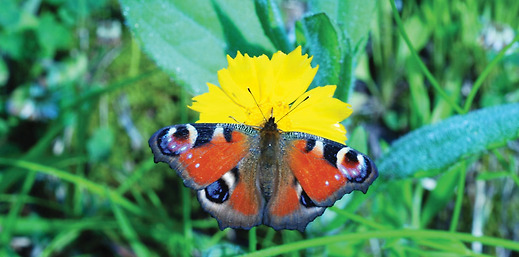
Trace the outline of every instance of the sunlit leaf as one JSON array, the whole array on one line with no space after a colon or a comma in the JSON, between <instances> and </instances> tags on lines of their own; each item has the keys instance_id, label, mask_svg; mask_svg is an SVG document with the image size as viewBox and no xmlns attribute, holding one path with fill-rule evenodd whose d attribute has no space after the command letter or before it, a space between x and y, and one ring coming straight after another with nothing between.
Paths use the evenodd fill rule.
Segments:
<instances>
[{"instance_id":1,"label":"sunlit leaf","mask_svg":"<svg viewBox=\"0 0 519 257\"><path fill-rule=\"evenodd\" d=\"M505 143L519 137L519 104L510 104L478 110L465 115L455 116L436 124L422 127L395 141L387 152L377 163L381 177L385 179L399 179L411 177L420 171L446 170L456 162L465 156L481 153L488 149Z\"/></svg>"},{"instance_id":2,"label":"sunlit leaf","mask_svg":"<svg viewBox=\"0 0 519 257\"><path fill-rule=\"evenodd\" d=\"M275 51L269 40L265 35L254 10L254 3L249 0L245 1L241 0L223 1L197 0L195 1L121 0L123 14L126 18L127 24L139 40L146 53L164 70L171 75L178 84L185 86L188 91L193 94L199 94L207 91L206 82L217 83L217 71L227 66L226 55L235 56L238 51L254 56L271 53Z\"/></svg>"}]
</instances>

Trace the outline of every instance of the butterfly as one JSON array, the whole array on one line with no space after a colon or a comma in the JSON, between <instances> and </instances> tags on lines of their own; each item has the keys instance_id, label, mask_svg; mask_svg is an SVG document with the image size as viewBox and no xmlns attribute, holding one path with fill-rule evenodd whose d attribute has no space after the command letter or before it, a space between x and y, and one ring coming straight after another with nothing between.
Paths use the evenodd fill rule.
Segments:
<instances>
[{"instance_id":1,"label":"butterfly","mask_svg":"<svg viewBox=\"0 0 519 257\"><path fill-rule=\"evenodd\" d=\"M166 162L183 179L185 186L196 190L198 199L203 209L217 219L220 229L229 227L247 229L262 224L272 227L276 230L289 229L303 231L309 223L319 216L345 194L358 190L365 192L379 174L375 164L365 155L348 146L311 134L300 132L283 132L278 129L274 117L270 117L262 126L256 127L243 124L209 123L182 124L165 127L159 130L148 140L156 162Z\"/></svg>"}]
</instances>

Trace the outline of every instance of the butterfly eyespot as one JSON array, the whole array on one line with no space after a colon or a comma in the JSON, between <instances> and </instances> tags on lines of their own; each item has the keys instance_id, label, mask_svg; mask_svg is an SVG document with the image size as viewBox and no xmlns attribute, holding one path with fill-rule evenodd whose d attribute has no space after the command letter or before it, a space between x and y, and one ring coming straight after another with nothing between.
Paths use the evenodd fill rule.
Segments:
<instances>
[{"instance_id":1,"label":"butterfly eyespot","mask_svg":"<svg viewBox=\"0 0 519 257\"><path fill-rule=\"evenodd\" d=\"M365 156L359 154L358 157L358 162L362 167L360 170L360 177L359 175L356 179L355 178L356 182L361 183L365 181L371 174L371 169L372 169L370 160L365 158Z\"/></svg>"},{"instance_id":2,"label":"butterfly eyespot","mask_svg":"<svg viewBox=\"0 0 519 257\"><path fill-rule=\"evenodd\" d=\"M358 163L358 154L353 151L349 150L351 151L348 151L345 155L345 157L348 159L346 160L345 158L345 161Z\"/></svg>"},{"instance_id":3,"label":"butterfly eyespot","mask_svg":"<svg viewBox=\"0 0 519 257\"><path fill-rule=\"evenodd\" d=\"M192 148L193 143L198 135L196 129L192 125L186 124L188 125L181 125L163 128L163 129L158 131L152 138L156 138L156 147L160 150L162 154L169 156L178 156Z\"/></svg>"},{"instance_id":4,"label":"butterfly eyespot","mask_svg":"<svg viewBox=\"0 0 519 257\"><path fill-rule=\"evenodd\" d=\"M173 134L173 137L180 140L185 140L189 138L190 133L189 129L185 126L178 126Z\"/></svg>"},{"instance_id":5,"label":"butterfly eyespot","mask_svg":"<svg viewBox=\"0 0 519 257\"><path fill-rule=\"evenodd\" d=\"M338 159L337 163L337 167L341 173L349 179L347 180L353 181L357 183L363 183L368 176L371 168L369 165L369 160L365 159L363 155L358 153L354 150L348 147L343 147L337 154Z\"/></svg>"},{"instance_id":6,"label":"butterfly eyespot","mask_svg":"<svg viewBox=\"0 0 519 257\"><path fill-rule=\"evenodd\" d=\"M302 191L300 199L301 204L307 208L316 207L315 203L311 200L305 191Z\"/></svg>"},{"instance_id":7,"label":"butterfly eyespot","mask_svg":"<svg viewBox=\"0 0 519 257\"><path fill-rule=\"evenodd\" d=\"M212 202L217 203L222 203L229 199L229 188L223 179L220 179L215 182L211 184L206 188L205 187L205 192L206 198Z\"/></svg>"},{"instance_id":8,"label":"butterfly eyespot","mask_svg":"<svg viewBox=\"0 0 519 257\"><path fill-rule=\"evenodd\" d=\"M180 132L177 136L178 129L170 137L170 131L175 129L165 130L158 136L158 145L162 153L166 155L176 156L184 152L188 149L190 144L186 142L186 135L184 132ZM189 133L187 131L187 136Z\"/></svg>"}]
</instances>

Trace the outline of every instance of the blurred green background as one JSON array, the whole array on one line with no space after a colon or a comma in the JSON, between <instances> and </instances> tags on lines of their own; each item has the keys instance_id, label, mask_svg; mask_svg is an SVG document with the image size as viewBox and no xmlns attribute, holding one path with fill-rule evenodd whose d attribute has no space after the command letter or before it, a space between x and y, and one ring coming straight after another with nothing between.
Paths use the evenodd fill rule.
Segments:
<instances>
[{"instance_id":1,"label":"blurred green background","mask_svg":"<svg viewBox=\"0 0 519 257\"><path fill-rule=\"evenodd\" d=\"M212 256L246 254L265 256L279 255L362 256L514 256L519 250L519 140L519 42L519 1L511 0L340 1L267 0L249 1L199 0L195 1L79 0L2 0L0 11L0 256ZM154 164L146 141L157 129L168 125L196 121L197 115L186 108L192 96L206 91L205 81L217 84L216 71L227 66L225 56L239 52L257 55L291 51L297 44L314 57L312 64L321 66L312 86L338 84L337 96L353 105L354 113L345 123L348 130L348 144L372 157L379 167L380 177L365 195L357 192L346 196L308 227L306 232L278 231L262 226L249 231L227 229L220 231L215 220L202 210L192 191L184 187L180 178L164 164Z\"/></svg>"}]
</instances>

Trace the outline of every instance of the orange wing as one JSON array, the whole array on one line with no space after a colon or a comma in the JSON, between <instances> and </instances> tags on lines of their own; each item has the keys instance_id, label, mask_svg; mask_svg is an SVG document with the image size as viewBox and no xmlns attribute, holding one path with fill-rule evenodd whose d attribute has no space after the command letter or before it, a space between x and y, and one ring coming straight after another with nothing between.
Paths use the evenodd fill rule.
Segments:
<instances>
[{"instance_id":1,"label":"orange wing","mask_svg":"<svg viewBox=\"0 0 519 257\"><path fill-rule=\"evenodd\" d=\"M237 124L201 124L194 124L176 125L164 128L156 132L149 140L149 144L155 156L155 162L165 162L181 176L185 185L197 190L198 198L203 208L218 220L221 230L227 227L240 228L250 228L261 223L264 203L264 199L256 185L256 172L257 156L250 151L252 141L257 140L257 131L248 126Z\"/></svg>"},{"instance_id":2,"label":"orange wing","mask_svg":"<svg viewBox=\"0 0 519 257\"><path fill-rule=\"evenodd\" d=\"M169 164L171 168L177 171L184 181L185 185L194 189L202 189L221 178L227 172L236 167L239 161L244 158L249 151L249 147L250 143L247 135L241 132L234 130L232 125L227 126L223 126L219 124L186 124L184 125L176 125L163 128L156 132L149 140L149 144L155 157L155 162L164 162Z\"/></svg>"},{"instance_id":3,"label":"orange wing","mask_svg":"<svg viewBox=\"0 0 519 257\"><path fill-rule=\"evenodd\" d=\"M319 137L299 132L294 132L283 135L287 140L286 159L290 168L303 190L314 203L318 206L330 206L344 195L354 190L359 190L365 193L370 185L378 176L378 172L374 163L365 155L345 145Z\"/></svg>"}]
</instances>

